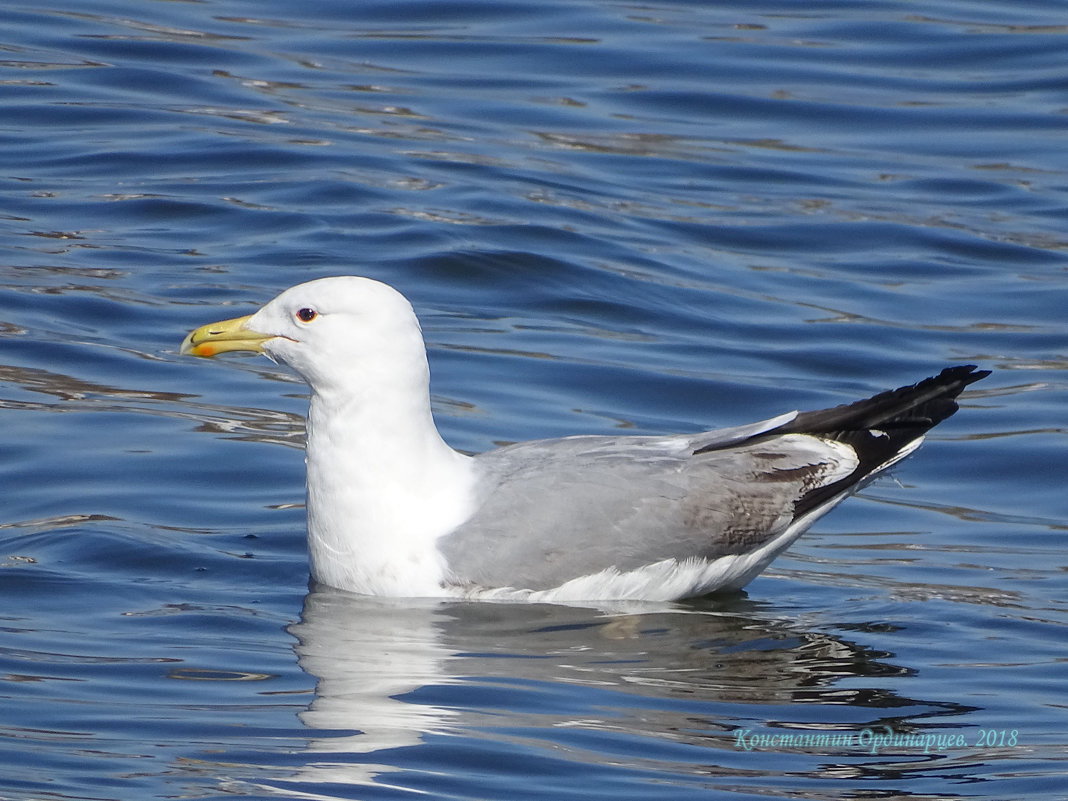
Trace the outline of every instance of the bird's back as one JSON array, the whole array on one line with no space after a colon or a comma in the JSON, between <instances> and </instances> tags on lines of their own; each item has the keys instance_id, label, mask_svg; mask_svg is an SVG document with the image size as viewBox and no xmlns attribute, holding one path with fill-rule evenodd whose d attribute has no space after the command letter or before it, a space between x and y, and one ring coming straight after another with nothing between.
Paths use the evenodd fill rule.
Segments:
<instances>
[{"instance_id":1,"label":"bird's back","mask_svg":"<svg viewBox=\"0 0 1068 801\"><path fill-rule=\"evenodd\" d=\"M548 590L571 580L610 569L625 573L664 560L712 559L752 551L780 535L793 520L796 503L812 486L843 476L857 463L848 451L811 437L791 434L694 455L696 437L579 437L531 442L496 450L477 458L484 500L472 518L438 543L458 583L477 586Z\"/></svg>"},{"instance_id":2,"label":"bird's back","mask_svg":"<svg viewBox=\"0 0 1068 801\"><path fill-rule=\"evenodd\" d=\"M457 586L545 591L581 578L607 572L625 574L659 563L708 565L726 557L722 571L697 569L691 591L709 591L724 586L741 586L802 533L815 520L878 473L911 453L921 442L926 431L955 412L960 391L989 373L968 366L948 368L933 378L832 409L787 415L747 426L672 437L578 437L530 442L502 448L477 457L479 492L477 511L463 524L437 542Z\"/></svg>"}]
</instances>

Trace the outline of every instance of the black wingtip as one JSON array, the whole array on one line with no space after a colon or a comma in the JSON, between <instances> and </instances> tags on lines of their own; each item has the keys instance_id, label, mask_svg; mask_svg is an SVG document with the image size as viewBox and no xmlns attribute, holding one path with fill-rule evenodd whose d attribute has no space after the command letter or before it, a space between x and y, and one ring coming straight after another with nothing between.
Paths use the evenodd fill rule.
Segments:
<instances>
[{"instance_id":1,"label":"black wingtip","mask_svg":"<svg viewBox=\"0 0 1068 801\"><path fill-rule=\"evenodd\" d=\"M946 367L937 375L911 385L888 391L854 403L824 410L802 413L785 426L768 433L805 433L836 440L852 447L859 460L857 467L850 476L806 494L796 503L795 514L800 515L820 506L861 484L909 451L909 446L931 429L958 411L957 398L966 387L990 375L990 370L978 370L974 364Z\"/></svg>"},{"instance_id":2,"label":"black wingtip","mask_svg":"<svg viewBox=\"0 0 1068 801\"><path fill-rule=\"evenodd\" d=\"M762 432L759 436L768 437L794 433L817 435L838 439L849 436L851 432L868 432L873 429L894 434L886 442L887 446L895 447L919 436L954 414L958 408L956 400L966 387L990 375L991 370L979 370L976 365L958 365L944 368L939 374L910 385L887 391L859 401L826 409L798 413L793 419L781 426ZM719 449L723 444L715 444L695 450L695 455Z\"/></svg>"},{"instance_id":3,"label":"black wingtip","mask_svg":"<svg viewBox=\"0 0 1068 801\"><path fill-rule=\"evenodd\" d=\"M800 433L829 433L838 431L905 426L914 429L926 430L945 420L958 410L956 399L966 387L990 375L990 370L978 370L977 365L958 365L944 368L939 374L913 384L878 394L867 399L829 409L801 413L784 428Z\"/></svg>"},{"instance_id":4,"label":"black wingtip","mask_svg":"<svg viewBox=\"0 0 1068 801\"><path fill-rule=\"evenodd\" d=\"M988 376L993 372L989 370L979 370L976 365L958 365L944 368L938 375L920 382L917 386L929 382L948 384L954 381L962 381L962 388Z\"/></svg>"}]
</instances>

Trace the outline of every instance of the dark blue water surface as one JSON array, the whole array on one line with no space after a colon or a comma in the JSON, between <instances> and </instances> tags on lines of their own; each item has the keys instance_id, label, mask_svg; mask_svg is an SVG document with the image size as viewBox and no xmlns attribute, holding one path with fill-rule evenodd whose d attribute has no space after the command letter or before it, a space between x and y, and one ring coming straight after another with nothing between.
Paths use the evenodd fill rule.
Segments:
<instances>
[{"instance_id":1,"label":"dark blue water surface","mask_svg":"<svg viewBox=\"0 0 1068 801\"><path fill-rule=\"evenodd\" d=\"M1066 414L1068 406L1068 26L1061 2L450 2L43 0L0 7L0 799L312 798L555 799L1063 799L1068 605ZM389 602L308 589L304 537L301 384L262 358L192 360L176 352L190 327L251 311L284 287L339 272L373 275L412 297L428 335L439 424L453 446L474 452L507 441L575 433L689 431L851 400L965 362L995 370L917 455L824 520L741 595L673 606L587 609L540 605Z\"/></svg>"}]
</instances>

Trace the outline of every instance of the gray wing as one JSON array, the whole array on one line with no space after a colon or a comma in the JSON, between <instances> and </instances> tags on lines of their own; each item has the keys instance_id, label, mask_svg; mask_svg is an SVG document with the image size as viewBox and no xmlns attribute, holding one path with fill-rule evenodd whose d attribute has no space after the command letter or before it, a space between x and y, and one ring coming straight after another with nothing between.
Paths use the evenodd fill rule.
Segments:
<instances>
[{"instance_id":1,"label":"gray wing","mask_svg":"<svg viewBox=\"0 0 1068 801\"><path fill-rule=\"evenodd\" d=\"M525 443L478 456L483 502L473 517L438 542L457 582L482 586L540 590L614 567L623 572L667 559L708 558L749 552L790 531L776 547L784 547L820 515L880 471L907 455L922 441L924 433L957 411L956 399L966 387L990 374L971 365L947 367L934 377L846 405L801 414L791 413L752 425L677 437L581 437Z\"/></svg>"},{"instance_id":2,"label":"gray wing","mask_svg":"<svg viewBox=\"0 0 1068 801\"><path fill-rule=\"evenodd\" d=\"M794 435L744 444L753 436L792 420L792 414L760 424L683 437L579 437L524 443L477 456L485 500L473 517L438 543L458 583L486 587L508 586L534 590L549 589L575 578L613 568L623 572L667 559L708 558L750 551L784 532L794 519L797 501L814 487L828 484L856 465L848 452L811 437ZM695 455L695 450L712 446L713 450Z\"/></svg>"}]
</instances>

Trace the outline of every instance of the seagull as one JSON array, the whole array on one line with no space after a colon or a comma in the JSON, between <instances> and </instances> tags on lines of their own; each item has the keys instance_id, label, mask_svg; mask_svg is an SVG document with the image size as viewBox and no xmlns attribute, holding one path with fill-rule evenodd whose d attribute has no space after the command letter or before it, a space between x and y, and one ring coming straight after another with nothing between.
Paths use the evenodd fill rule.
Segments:
<instances>
[{"instance_id":1,"label":"seagull","mask_svg":"<svg viewBox=\"0 0 1068 801\"><path fill-rule=\"evenodd\" d=\"M442 439L432 416L426 351L418 319L408 299L388 285L365 277L343 276L309 281L286 290L253 314L203 326L186 336L180 352L207 358L229 351L252 351L290 367L311 387L306 447L309 569L315 582L359 594L399 597L441 597L562 602L621 600L675 601L744 587L823 515L878 474L915 451L928 430L956 412L956 397L970 384L990 374L971 365L948 367L936 376L850 404L817 411L786 413L757 423L696 433L661 436L578 436L522 442L472 456L455 451Z\"/></svg>"}]
</instances>

